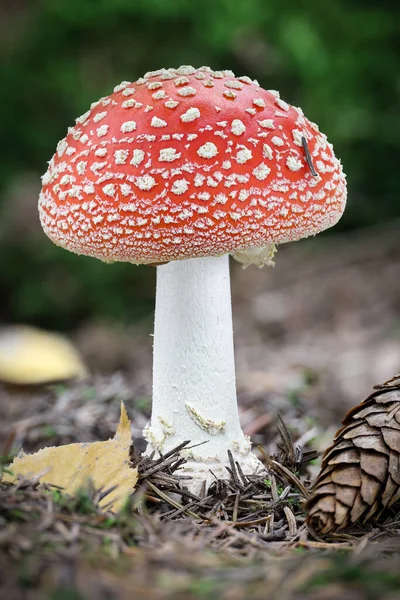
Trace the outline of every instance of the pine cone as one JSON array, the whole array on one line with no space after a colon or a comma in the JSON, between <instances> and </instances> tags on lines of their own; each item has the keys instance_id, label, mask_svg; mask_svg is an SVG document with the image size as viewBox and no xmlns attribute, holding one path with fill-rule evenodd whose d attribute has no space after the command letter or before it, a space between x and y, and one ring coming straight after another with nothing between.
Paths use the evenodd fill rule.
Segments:
<instances>
[{"instance_id":1,"label":"pine cone","mask_svg":"<svg viewBox=\"0 0 400 600\"><path fill-rule=\"evenodd\" d=\"M364 523L370 519L378 519L383 510L391 506L400 499L400 374L385 383L374 387L376 391L360 404L349 411L345 417L342 428L336 433L333 445L324 453L321 469L312 490L312 494L306 505L308 526L317 533L324 534L344 529L360 520Z\"/></svg>"}]
</instances>

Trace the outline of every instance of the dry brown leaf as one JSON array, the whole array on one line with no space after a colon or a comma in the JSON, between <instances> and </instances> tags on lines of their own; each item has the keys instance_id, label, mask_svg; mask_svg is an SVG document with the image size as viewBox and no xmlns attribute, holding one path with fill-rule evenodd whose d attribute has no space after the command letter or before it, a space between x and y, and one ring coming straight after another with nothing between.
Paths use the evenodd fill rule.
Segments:
<instances>
[{"instance_id":1,"label":"dry brown leaf","mask_svg":"<svg viewBox=\"0 0 400 600\"><path fill-rule=\"evenodd\" d=\"M0 330L0 380L8 383L20 385L32 385L84 377L88 372L72 343L61 335L44 331L33 327L25 326L10 326Z\"/></svg>"},{"instance_id":2,"label":"dry brown leaf","mask_svg":"<svg viewBox=\"0 0 400 600\"><path fill-rule=\"evenodd\" d=\"M14 460L9 468L13 475L5 474L2 481L14 482L18 475L27 476L40 475L40 481L62 487L65 492L72 495L90 479L96 489L101 489L105 490L115 486L115 489L99 502L100 507L107 507L117 512L122 506L125 500L134 490L138 476L137 469L130 466L130 447L132 443L129 418L124 406L121 402L121 417L115 436L108 441L88 443L75 443L58 447L50 447L42 449L32 455L21 453Z\"/></svg>"}]
</instances>

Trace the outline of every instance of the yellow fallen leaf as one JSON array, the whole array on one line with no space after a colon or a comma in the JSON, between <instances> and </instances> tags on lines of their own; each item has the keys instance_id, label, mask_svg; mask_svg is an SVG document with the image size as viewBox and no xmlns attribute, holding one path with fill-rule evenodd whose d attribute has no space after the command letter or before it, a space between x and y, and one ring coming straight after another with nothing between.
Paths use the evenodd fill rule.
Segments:
<instances>
[{"instance_id":1,"label":"yellow fallen leaf","mask_svg":"<svg viewBox=\"0 0 400 600\"><path fill-rule=\"evenodd\" d=\"M137 468L130 467L130 456L129 451L132 444L129 419L124 406L121 402L121 415L115 436L108 441L88 443L75 443L58 447L50 447L42 449L32 455L20 453L8 468L12 474L4 474L2 481L14 482L18 475L29 476L40 475L40 481L62 487L65 492L72 495L81 487L87 483L89 477L92 481L95 489L101 488L105 490L116 485L114 490L99 502L100 507L106 506L112 510L117 511L122 507L125 500L134 490L138 478Z\"/></svg>"},{"instance_id":2,"label":"yellow fallen leaf","mask_svg":"<svg viewBox=\"0 0 400 600\"><path fill-rule=\"evenodd\" d=\"M0 380L10 384L31 385L66 380L74 378L81 378L87 375L87 370L71 342L61 335L44 331L33 327L25 326L10 326L0 330Z\"/></svg>"}]
</instances>

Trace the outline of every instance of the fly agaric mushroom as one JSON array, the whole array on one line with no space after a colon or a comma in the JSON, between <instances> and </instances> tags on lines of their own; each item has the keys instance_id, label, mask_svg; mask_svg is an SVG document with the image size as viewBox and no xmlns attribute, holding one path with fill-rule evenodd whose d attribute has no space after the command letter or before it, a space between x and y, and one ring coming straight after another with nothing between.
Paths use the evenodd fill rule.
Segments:
<instances>
[{"instance_id":1,"label":"fly agaric mushroom","mask_svg":"<svg viewBox=\"0 0 400 600\"><path fill-rule=\"evenodd\" d=\"M248 77L235 77L232 72L186 66L149 73L134 83L122 82L111 95L93 104L60 143L44 177L39 207L43 229L55 243L71 251L103 260L158 265L154 341L152 421L144 431L150 449L163 454L186 439L197 445L186 453L186 472L193 476L192 490L201 482L227 476L228 449L246 474L261 469L240 426L236 398L228 254L245 264L271 264L276 244L293 241L316 234L336 223L344 211L346 195L345 176L325 135L296 108L281 100L277 91L266 91Z\"/></svg>"}]
</instances>

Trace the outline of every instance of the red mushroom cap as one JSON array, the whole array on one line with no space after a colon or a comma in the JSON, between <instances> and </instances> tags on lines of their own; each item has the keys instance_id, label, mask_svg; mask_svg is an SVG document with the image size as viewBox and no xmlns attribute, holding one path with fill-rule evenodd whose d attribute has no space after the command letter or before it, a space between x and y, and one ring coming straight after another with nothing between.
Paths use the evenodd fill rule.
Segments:
<instances>
[{"instance_id":1,"label":"red mushroom cap","mask_svg":"<svg viewBox=\"0 0 400 600\"><path fill-rule=\"evenodd\" d=\"M335 224L344 210L346 195L345 176L331 146L316 125L306 119L301 110L284 102L276 91L266 91L247 77L236 78L230 71L214 72L205 66L199 69L186 66L176 69L161 70L147 74L135 83L124 82L115 88L113 93L93 104L59 144L44 176L39 208L43 229L55 243L71 251L109 261L124 261L136 263L153 263L204 256L214 256L269 244L288 242L313 235Z\"/></svg>"}]
</instances>

